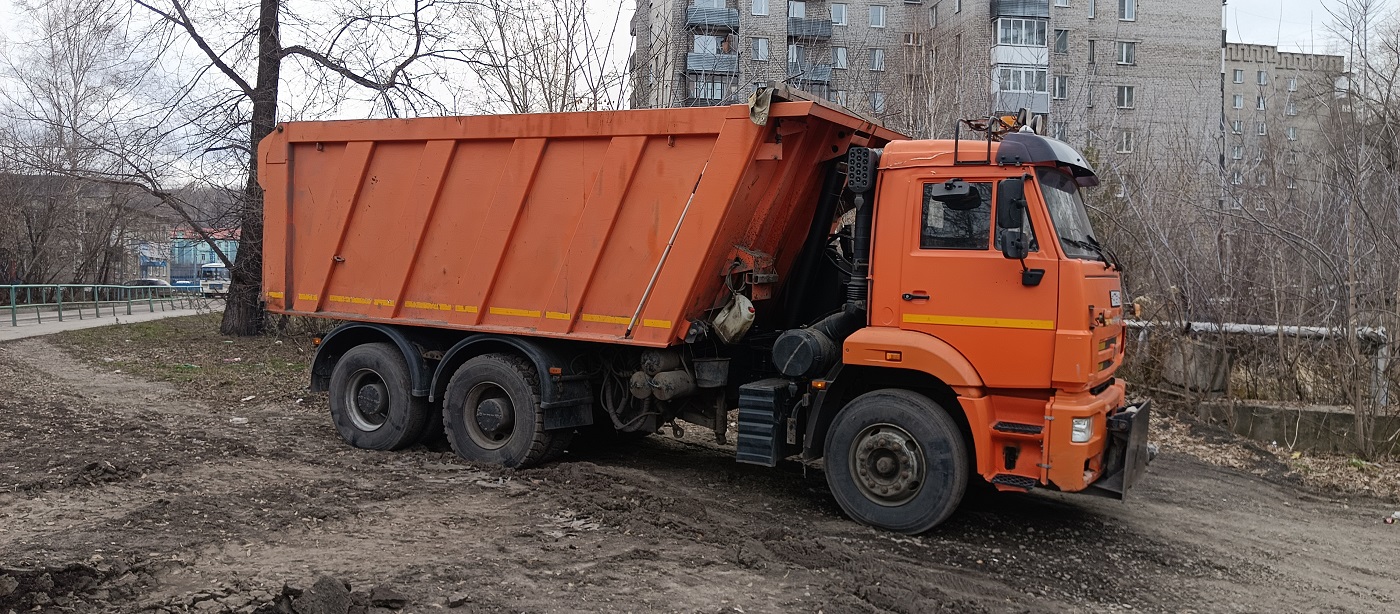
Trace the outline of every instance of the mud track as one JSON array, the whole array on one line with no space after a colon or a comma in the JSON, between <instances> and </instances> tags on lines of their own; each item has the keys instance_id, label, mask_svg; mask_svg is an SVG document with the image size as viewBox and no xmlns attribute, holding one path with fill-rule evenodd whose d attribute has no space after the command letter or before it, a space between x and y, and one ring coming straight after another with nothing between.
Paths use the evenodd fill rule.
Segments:
<instances>
[{"instance_id":1,"label":"mud track","mask_svg":"<svg viewBox=\"0 0 1400 614\"><path fill-rule=\"evenodd\" d=\"M559 463L520 473L470 465L445 452L419 447L398 454L352 450L334 435L322 397L259 404L127 377L82 363L41 339L0 346L0 611L111 612L272 612L298 601L281 598L346 582L355 593L344 602L352 611L555 612L1157 612L1400 611L1400 571L1395 558L1400 526L1380 523L1394 504L1335 496L1169 454L1159 458L1132 503L1050 493L975 496L943 527L916 539L872 530L845 520L826 491L822 474L795 464L772 470L734 464L730 450L695 432L682 440L658 435L622 448L580 443Z\"/></svg>"}]
</instances>

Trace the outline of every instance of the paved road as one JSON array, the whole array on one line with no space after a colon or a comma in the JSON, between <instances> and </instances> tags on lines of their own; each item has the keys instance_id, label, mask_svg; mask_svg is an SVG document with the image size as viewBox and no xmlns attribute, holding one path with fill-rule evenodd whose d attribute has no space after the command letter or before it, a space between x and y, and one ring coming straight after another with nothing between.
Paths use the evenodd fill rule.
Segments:
<instances>
[{"instance_id":1,"label":"paved road","mask_svg":"<svg viewBox=\"0 0 1400 614\"><path fill-rule=\"evenodd\" d=\"M174 308L170 306L163 310L158 306L155 312L142 311L143 307L134 307L132 315L126 315L124 308L119 308L115 317L105 306L100 317L92 315L91 310L80 320L74 312L65 313L64 321L59 322L55 314L45 314L42 324L36 322L31 311L27 319L21 318L17 326L11 326L7 312L1 313L4 317L0 319L0 342L52 334L64 331L156 320L171 317L194 315L211 311L223 311L223 301L212 301L208 303L196 302L197 308Z\"/></svg>"}]
</instances>

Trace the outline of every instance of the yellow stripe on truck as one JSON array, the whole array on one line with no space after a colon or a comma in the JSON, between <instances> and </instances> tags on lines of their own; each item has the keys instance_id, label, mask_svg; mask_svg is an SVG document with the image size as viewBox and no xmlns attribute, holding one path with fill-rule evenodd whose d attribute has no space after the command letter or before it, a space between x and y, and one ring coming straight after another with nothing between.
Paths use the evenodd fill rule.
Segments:
<instances>
[{"instance_id":1,"label":"yellow stripe on truck","mask_svg":"<svg viewBox=\"0 0 1400 614\"><path fill-rule=\"evenodd\" d=\"M1054 330L1054 322L1049 320L1002 318L916 314L903 314L903 323L996 328L1050 330Z\"/></svg>"}]
</instances>

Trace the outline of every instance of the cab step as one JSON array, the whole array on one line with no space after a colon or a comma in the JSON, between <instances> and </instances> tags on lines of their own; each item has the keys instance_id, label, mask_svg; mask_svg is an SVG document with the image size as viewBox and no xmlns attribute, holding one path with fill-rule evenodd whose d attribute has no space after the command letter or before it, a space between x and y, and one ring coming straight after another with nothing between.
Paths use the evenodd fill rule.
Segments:
<instances>
[{"instance_id":1,"label":"cab step","mask_svg":"<svg viewBox=\"0 0 1400 614\"><path fill-rule=\"evenodd\" d=\"M1039 425L999 421L994 424L993 429L1000 432L1031 435L1038 435L1042 433L1043 427Z\"/></svg>"},{"instance_id":2,"label":"cab step","mask_svg":"<svg viewBox=\"0 0 1400 614\"><path fill-rule=\"evenodd\" d=\"M1000 485L1023 489L1029 491L1037 486L1038 482L1033 478L1018 475L1006 474L998 474L991 479L991 483L995 485Z\"/></svg>"}]
</instances>

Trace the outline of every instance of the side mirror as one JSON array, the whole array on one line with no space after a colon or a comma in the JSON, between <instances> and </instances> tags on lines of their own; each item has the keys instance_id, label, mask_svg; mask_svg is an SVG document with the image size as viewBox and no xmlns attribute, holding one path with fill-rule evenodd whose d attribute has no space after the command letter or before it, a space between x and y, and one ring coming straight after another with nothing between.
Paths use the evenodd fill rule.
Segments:
<instances>
[{"instance_id":1,"label":"side mirror","mask_svg":"<svg viewBox=\"0 0 1400 614\"><path fill-rule=\"evenodd\" d=\"M952 179L940 184L929 184L929 196L933 199L944 204L949 209L957 211L966 211L978 208L982 203L980 194L967 183L960 179Z\"/></svg>"},{"instance_id":2,"label":"side mirror","mask_svg":"<svg viewBox=\"0 0 1400 614\"><path fill-rule=\"evenodd\" d=\"M1024 224L1026 212L1026 202L1024 194L1024 180L1019 178L1003 179L998 183L997 198L997 226L1001 229L1021 229Z\"/></svg>"},{"instance_id":3,"label":"side mirror","mask_svg":"<svg viewBox=\"0 0 1400 614\"><path fill-rule=\"evenodd\" d=\"M1028 254L1028 239L1020 228L998 228L998 237L1004 257L1008 259L1023 260Z\"/></svg>"}]
</instances>

